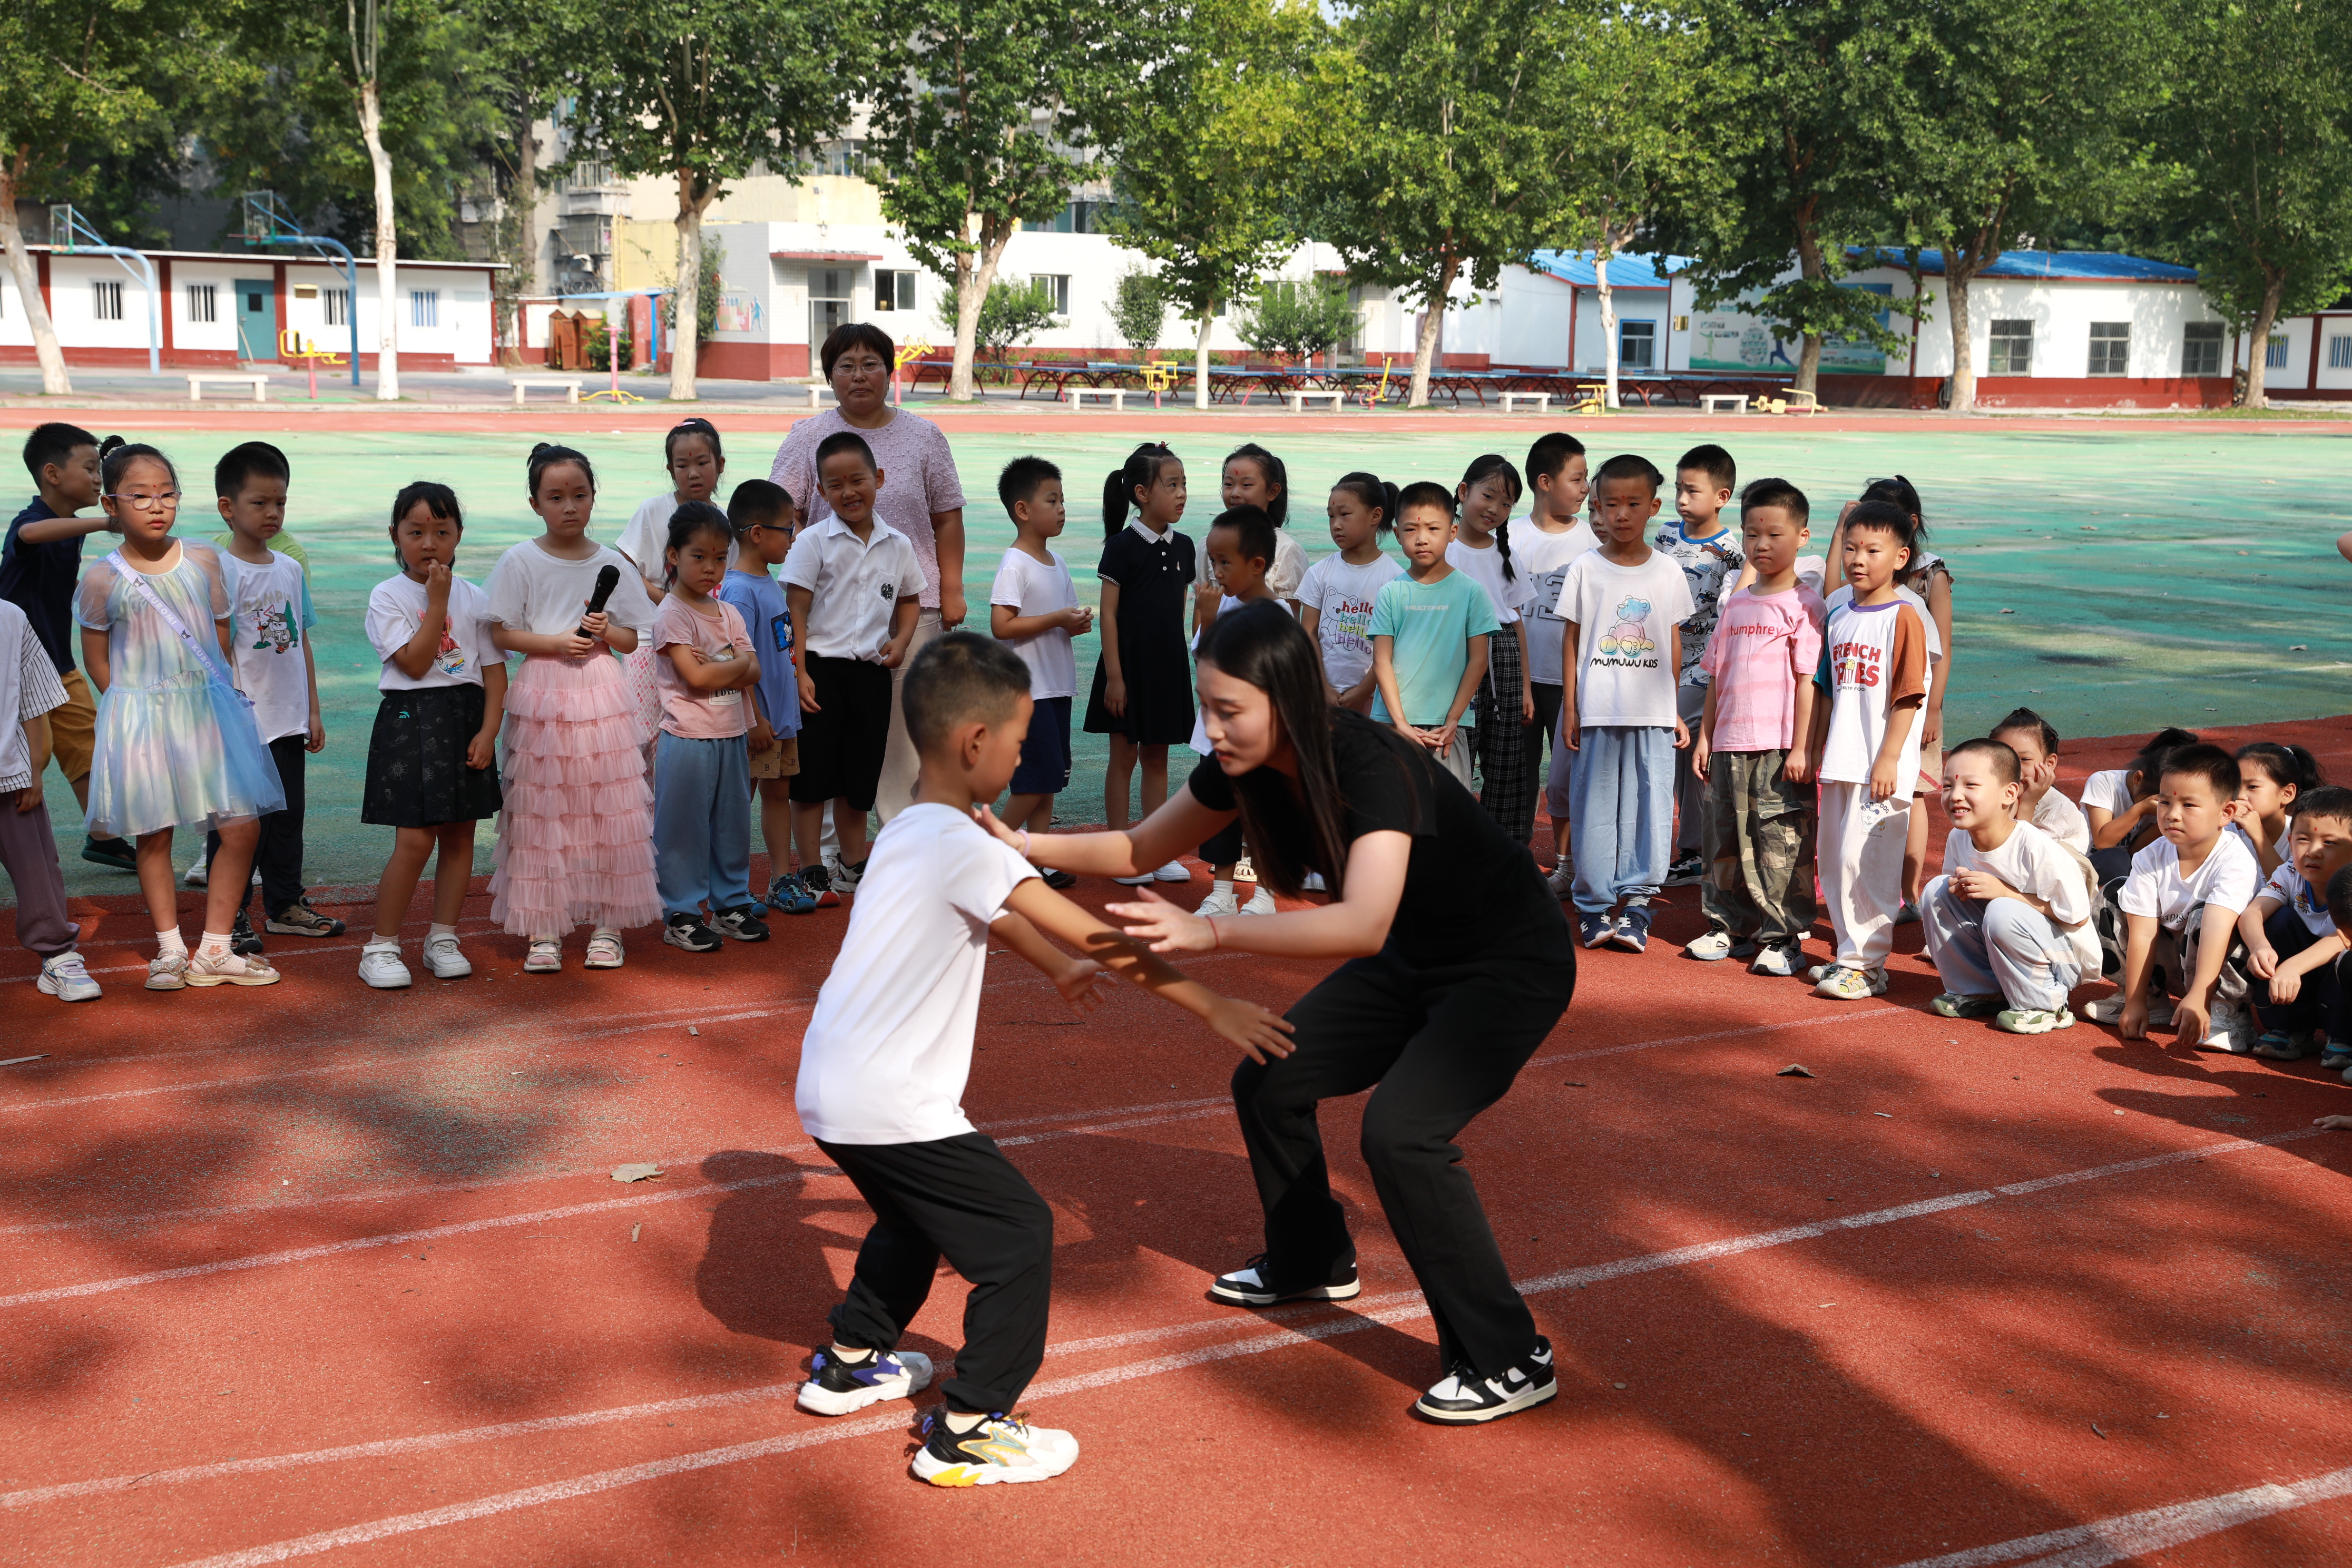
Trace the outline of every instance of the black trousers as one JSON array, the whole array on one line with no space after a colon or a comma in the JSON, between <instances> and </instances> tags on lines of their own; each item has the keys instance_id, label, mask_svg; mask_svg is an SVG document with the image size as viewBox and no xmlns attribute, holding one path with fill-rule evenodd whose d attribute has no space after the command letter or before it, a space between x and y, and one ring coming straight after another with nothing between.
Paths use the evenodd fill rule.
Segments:
<instances>
[{"instance_id":1,"label":"black trousers","mask_svg":"<svg viewBox=\"0 0 2352 1568\"><path fill-rule=\"evenodd\" d=\"M1279 1289L1324 1281L1356 1257L1340 1206L1332 1195L1316 1110L1322 1100L1373 1089L1362 1119L1360 1147L1388 1221L1433 1313L1443 1369L1465 1363L1483 1376L1499 1375L1534 1349L1535 1321L1513 1286L1455 1138L1477 1114L1500 1099L1566 1009L1574 987L1574 955L1563 931L1558 949L1538 958L1488 959L1459 966L1414 968L1386 953L1346 963L1299 1001L1286 1015L1296 1028L1293 1055L1264 1065L1244 1060L1232 1080L1237 1113L1265 1214L1266 1279Z\"/></svg>"},{"instance_id":2,"label":"black trousers","mask_svg":"<svg viewBox=\"0 0 2352 1568\"><path fill-rule=\"evenodd\" d=\"M2352 976L2352 952L2304 973L2298 995L2293 1003L2280 1004L2271 1001L2267 982L2249 974L2249 985L2265 1029L2322 1028L2329 1040L2352 1040L2352 995L2347 995L2345 982ZM2282 961L2304 952L2317 940L2293 907L2284 905L2273 910L2264 927L2265 934Z\"/></svg>"},{"instance_id":3,"label":"black trousers","mask_svg":"<svg viewBox=\"0 0 2352 1568\"><path fill-rule=\"evenodd\" d=\"M268 744L284 791L285 808L259 817L255 865L261 874L262 906L267 918L278 918L304 894L303 846L306 803L305 771L307 735L296 734L279 738ZM206 859L208 867L220 844L217 833L206 834ZM250 900L240 899L241 909Z\"/></svg>"},{"instance_id":4,"label":"black trousers","mask_svg":"<svg viewBox=\"0 0 2352 1568\"><path fill-rule=\"evenodd\" d=\"M927 1299L942 1256L971 1286L964 1314L964 1344L955 1356L956 1375L940 1385L948 1406L970 1414L1011 1413L1042 1363L1047 1335L1053 1241L1051 1211L989 1137L974 1132L942 1140L906 1144L819 1144L872 1207L877 1220L861 1246L848 1293L829 1315L835 1339L845 1346L892 1351Z\"/></svg>"},{"instance_id":5,"label":"black trousers","mask_svg":"<svg viewBox=\"0 0 2352 1568\"><path fill-rule=\"evenodd\" d=\"M1228 864L1237 864L1246 851L1241 820L1237 816L1234 821L1220 830L1200 847L1201 858L1211 867Z\"/></svg>"}]
</instances>

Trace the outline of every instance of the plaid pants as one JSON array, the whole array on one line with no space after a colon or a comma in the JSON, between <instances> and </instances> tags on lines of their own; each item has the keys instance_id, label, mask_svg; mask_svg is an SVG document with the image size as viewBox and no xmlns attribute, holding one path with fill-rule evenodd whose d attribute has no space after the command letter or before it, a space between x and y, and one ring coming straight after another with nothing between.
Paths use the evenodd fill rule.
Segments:
<instances>
[{"instance_id":1,"label":"plaid pants","mask_svg":"<svg viewBox=\"0 0 2352 1568\"><path fill-rule=\"evenodd\" d=\"M1489 664L1486 684L1474 700L1476 711L1475 751L1481 782L1479 798L1482 805L1514 844L1528 845L1532 836L1537 783L1530 762L1530 750L1540 758L1541 736L1535 726L1522 720L1521 694L1524 684L1524 668L1517 628L1506 626L1489 634Z\"/></svg>"},{"instance_id":2,"label":"plaid pants","mask_svg":"<svg viewBox=\"0 0 2352 1568\"><path fill-rule=\"evenodd\" d=\"M1711 926L1769 946L1794 946L1803 940L1816 918L1812 881L1816 818L1812 784L1790 784L1782 774L1784 751L1718 752L1710 754L1704 825L1707 874L1701 889L1702 908Z\"/></svg>"}]
</instances>

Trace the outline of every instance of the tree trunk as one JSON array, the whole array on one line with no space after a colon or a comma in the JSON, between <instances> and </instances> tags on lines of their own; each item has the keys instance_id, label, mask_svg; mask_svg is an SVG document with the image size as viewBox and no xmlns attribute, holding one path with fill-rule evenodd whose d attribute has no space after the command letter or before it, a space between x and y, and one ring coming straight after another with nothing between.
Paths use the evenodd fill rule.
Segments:
<instances>
[{"instance_id":1,"label":"tree trunk","mask_svg":"<svg viewBox=\"0 0 2352 1568\"><path fill-rule=\"evenodd\" d=\"M37 264L26 247L16 214L17 170L13 164L0 163L0 245L5 245L9 270L23 302L33 336L45 395L66 395L71 393L71 384L54 326L39 288Z\"/></svg>"},{"instance_id":2,"label":"tree trunk","mask_svg":"<svg viewBox=\"0 0 2352 1568\"><path fill-rule=\"evenodd\" d=\"M1819 333L1809 332L1801 335L1801 349L1793 387L1797 390L1813 391L1817 388L1822 340Z\"/></svg>"},{"instance_id":3,"label":"tree trunk","mask_svg":"<svg viewBox=\"0 0 2352 1568\"><path fill-rule=\"evenodd\" d=\"M1213 302L1203 309L1200 318L1196 342L1195 386L1194 407L1201 410L1208 410L1211 401L1211 340L1215 316L1214 306Z\"/></svg>"},{"instance_id":4,"label":"tree trunk","mask_svg":"<svg viewBox=\"0 0 2352 1568\"><path fill-rule=\"evenodd\" d=\"M2255 409L2267 408L2266 391L2267 345L2281 304L2285 276L2284 269L2264 268L2265 285L2261 304L2252 328L2248 366L2240 405Z\"/></svg>"},{"instance_id":5,"label":"tree trunk","mask_svg":"<svg viewBox=\"0 0 2352 1568\"><path fill-rule=\"evenodd\" d=\"M1817 281L1825 278L1827 273L1819 241L1809 218L1800 220L1797 235L1797 248L1801 275L1806 281ZM1802 334L1794 389L1817 394L1822 342L1819 332L1807 332Z\"/></svg>"},{"instance_id":6,"label":"tree trunk","mask_svg":"<svg viewBox=\"0 0 2352 1568\"><path fill-rule=\"evenodd\" d=\"M1974 413L1977 407L1977 376L1973 360L1970 289L1973 279L1963 267L1952 259L1957 253L1948 247L1947 295L1953 358L1948 408L1954 414Z\"/></svg>"},{"instance_id":7,"label":"tree trunk","mask_svg":"<svg viewBox=\"0 0 2352 1568\"><path fill-rule=\"evenodd\" d=\"M382 105L379 81L373 77L360 85L360 114L362 129L373 171L376 216L375 237L378 281L380 343L376 399L399 400L397 342L397 258L394 202L391 162L382 139Z\"/></svg>"},{"instance_id":8,"label":"tree trunk","mask_svg":"<svg viewBox=\"0 0 2352 1568\"><path fill-rule=\"evenodd\" d=\"M1450 298L1451 285L1458 274L1458 259L1449 254L1444 262L1433 291L1427 298L1423 320L1417 337L1408 408L1429 406L1429 385L1437 345L1442 333L1443 317Z\"/></svg>"},{"instance_id":9,"label":"tree trunk","mask_svg":"<svg viewBox=\"0 0 2352 1568\"><path fill-rule=\"evenodd\" d=\"M978 321L1011 234L1011 227L992 236L983 223L978 251L958 254L958 321L950 388L950 399L969 401L978 395L974 373Z\"/></svg>"},{"instance_id":10,"label":"tree trunk","mask_svg":"<svg viewBox=\"0 0 2352 1568\"><path fill-rule=\"evenodd\" d=\"M1617 318L1614 310L1612 289L1607 275L1607 253L1597 252L1596 281L1604 345L1604 406L1612 410L1619 407L1620 344L1617 334Z\"/></svg>"},{"instance_id":11,"label":"tree trunk","mask_svg":"<svg viewBox=\"0 0 2352 1568\"><path fill-rule=\"evenodd\" d=\"M522 369L520 351L526 331L522 296L540 291L537 277L537 141L530 107L527 101L519 116L518 156L513 198L517 210L506 258L509 265L504 284L509 310L507 343L501 359L509 368Z\"/></svg>"},{"instance_id":12,"label":"tree trunk","mask_svg":"<svg viewBox=\"0 0 2352 1568\"><path fill-rule=\"evenodd\" d=\"M673 401L698 400L697 378L703 248L701 229L703 205L695 199L691 171L678 169L678 211L675 221L679 233L678 277L676 289L669 397ZM608 329L608 354L619 355L619 331Z\"/></svg>"}]
</instances>

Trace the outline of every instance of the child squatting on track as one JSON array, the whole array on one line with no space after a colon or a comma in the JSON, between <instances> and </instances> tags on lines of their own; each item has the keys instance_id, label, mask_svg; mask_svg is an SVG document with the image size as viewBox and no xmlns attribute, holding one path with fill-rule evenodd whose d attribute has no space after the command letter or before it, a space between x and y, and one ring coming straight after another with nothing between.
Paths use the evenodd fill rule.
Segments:
<instances>
[{"instance_id":1,"label":"child squatting on track","mask_svg":"<svg viewBox=\"0 0 2352 1568\"><path fill-rule=\"evenodd\" d=\"M824 985L803 1042L796 1100L801 1122L875 1211L845 1299L831 1313L832 1343L816 1352L797 1404L814 1414L843 1415L923 1388L932 1378L929 1358L895 1348L927 1299L942 1257L969 1282L962 1347L910 1467L915 1477L946 1488L1044 1480L1068 1469L1079 1451L1069 1433L1034 1426L1013 1412L1043 1359L1047 1331L1054 1226L1047 1204L962 1110L988 946L1000 942L1036 966L1081 1013L1095 1005L1097 977L1106 969L1195 1014L1256 1062L1288 1053L1288 1026L1258 1005L1217 995L1046 887L1019 850L996 839L974 815L1004 792L1018 764L1033 709L1030 669L1013 650L975 634L955 632L934 640L915 658L901 693L908 726L921 756L916 804L894 816L876 839L840 952ZM1048 937L1088 953L1068 957Z\"/></svg>"}]
</instances>

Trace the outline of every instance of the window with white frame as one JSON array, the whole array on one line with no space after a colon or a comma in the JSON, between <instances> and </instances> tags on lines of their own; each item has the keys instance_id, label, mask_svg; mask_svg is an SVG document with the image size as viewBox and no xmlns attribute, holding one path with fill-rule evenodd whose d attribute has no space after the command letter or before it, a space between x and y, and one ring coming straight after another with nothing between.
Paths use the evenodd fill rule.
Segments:
<instances>
[{"instance_id":1,"label":"window with white frame","mask_svg":"<svg viewBox=\"0 0 2352 1568\"><path fill-rule=\"evenodd\" d=\"M2284 334L2272 336L2267 340L2264 358L2265 367L2269 369L2283 369L2288 364L2289 340Z\"/></svg>"},{"instance_id":2,"label":"window with white frame","mask_svg":"<svg viewBox=\"0 0 2352 1568\"><path fill-rule=\"evenodd\" d=\"M331 326L344 326L350 324L351 291L348 288L341 289L322 289L321 295L325 324Z\"/></svg>"},{"instance_id":3,"label":"window with white frame","mask_svg":"<svg viewBox=\"0 0 2352 1568\"><path fill-rule=\"evenodd\" d=\"M2087 373L2091 376L2124 375L2127 374L2129 348L2129 323L2095 322L2090 325L2089 356Z\"/></svg>"},{"instance_id":4,"label":"window with white frame","mask_svg":"<svg viewBox=\"0 0 2352 1568\"><path fill-rule=\"evenodd\" d=\"M2335 335L2327 338L2327 369L2342 369L2352 368L2352 335Z\"/></svg>"},{"instance_id":5,"label":"window with white frame","mask_svg":"<svg viewBox=\"0 0 2352 1568\"><path fill-rule=\"evenodd\" d=\"M1625 320L1619 322L1620 368L1626 371L1650 371L1655 367L1656 321L1643 320Z\"/></svg>"},{"instance_id":6,"label":"window with white frame","mask_svg":"<svg viewBox=\"0 0 2352 1568\"><path fill-rule=\"evenodd\" d=\"M2222 373L2225 329L2221 323L2192 322L2184 325L2181 374L2186 378L2220 376Z\"/></svg>"},{"instance_id":7,"label":"window with white frame","mask_svg":"<svg viewBox=\"0 0 2352 1568\"><path fill-rule=\"evenodd\" d=\"M438 328L438 289L411 290L411 325L416 328Z\"/></svg>"},{"instance_id":8,"label":"window with white frame","mask_svg":"<svg viewBox=\"0 0 2352 1568\"><path fill-rule=\"evenodd\" d=\"M917 308L916 282L917 273L912 269L877 269L875 276L875 308L877 311L912 310Z\"/></svg>"},{"instance_id":9,"label":"window with white frame","mask_svg":"<svg viewBox=\"0 0 2352 1568\"><path fill-rule=\"evenodd\" d=\"M217 321L217 285L211 283L190 283L186 289L186 308L188 320L194 323L212 323Z\"/></svg>"},{"instance_id":10,"label":"window with white frame","mask_svg":"<svg viewBox=\"0 0 2352 1568\"><path fill-rule=\"evenodd\" d=\"M98 321L121 321L124 315L122 281L115 279L95 279L93 283L93 316Z\"/></svg>"},{"instance_id":11,"label":"window with white frame","mask_svg":"<svg viewBox=\"0 0 2352 1568\"><path fill-rule=\"evenodd\" d=\"M1065 316L1070 311L1070 275L1038 274L1032 277L1031 287L1050 310Z\"/></svg>"},{"instance_id":12,"label":"window with white frame","mask_svg":"<svg viewBox=\"0 0 2352 1568\"><path fill-rule=\"evenodd\" d=\"M1996 376L2023 376L2031 374L2033 334L2033 323L2029 320L1995 320L1991 321L1987 374Z\"/></svg>"}]
</instances>

